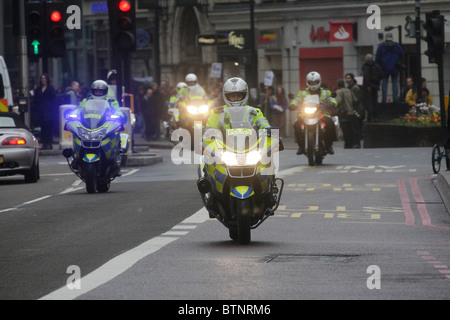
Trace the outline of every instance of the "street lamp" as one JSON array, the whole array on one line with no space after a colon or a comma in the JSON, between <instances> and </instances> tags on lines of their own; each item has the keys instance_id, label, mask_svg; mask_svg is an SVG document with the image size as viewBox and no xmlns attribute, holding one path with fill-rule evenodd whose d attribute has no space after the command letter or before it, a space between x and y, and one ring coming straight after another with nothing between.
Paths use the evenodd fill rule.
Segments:
<instances>
[{"instance_id":1,"label":"street lamp","mask_svg":"<svg viewBox=\"0 0 450 320\"><path fill-rule=\"evenodd\" d=\"M399 42L400 47L402 47L402 26L400 25L396 26L398 27L388 25L383 29L386 31L390 31L397 27L398 31L398 36ZM399 91L402 98L403 96L403 72L402 73L403 66L403 55L400 60L401 63L399 79L400 84L399 87L400 90Z\"/></svg>"}]
</instances>

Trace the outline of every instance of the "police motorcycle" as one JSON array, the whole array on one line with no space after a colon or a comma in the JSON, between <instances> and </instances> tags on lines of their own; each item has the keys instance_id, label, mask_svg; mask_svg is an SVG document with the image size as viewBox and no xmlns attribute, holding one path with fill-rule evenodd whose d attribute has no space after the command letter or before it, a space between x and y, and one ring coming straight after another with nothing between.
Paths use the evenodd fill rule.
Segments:
<instances>
[{"instance_id":1,"label":"police motorcycle","mask_svg":"<svg viewBox=\"0 0 450 320\"><path fill-rule=\"evenodd\" d=\"M204 204L211 218L215 218L228 228L230 238L242 244L248 244L251 240L251 229L255 229L264 221L275 212L279 205L284 183L281 178L275 178L277 160L276 156L278 151L283 150L282 144L278 137L278 131L275 127L263 129L258 132L252 127L252 116L257 114L254 108L248 106L225 108L222 120L231 125L229 130L206 129L203 136L203 154L198 169L199 178L197 184Z\"/></svg>"},{"instance_id":2,"label":"police motorcycle","mask_svg":"<svg viewBox=\"0 0 450 320\"><path fill-rule=\"evenodd\" d=\"M168 115L167 120L163 121L164 133L167 139L171 139L172 134L176 129L180 128L180 110L178 107L178 103L180 98L178 94L181 89L187 87L187 84L184 82L179 82L176 86L176 94L169 99L169 102L167 114Z\"/></svg>"},{"instance_id":3,"label":"police motorcycle","mask_svg":"<svg viewBox=\"0 0 450 320\"><path fill-rule=\"evenodd\" d=\"M180 127L185 129L189 131L191 138L191 145L192 151L194 148L194 129L200 130L204 129L209 116L212 103L208 98L199 93L195 92L195 89L190 91L190 95L179 103L179 108L181 109L179 117L179 121ZM175 113L173 114L176 116L178 115Z\"/></svg>"},{"instance_id":4,"label":"police motorcycle","mask_svg":"<svg viewBox=\"0 0 450 320\"><path fill-rule=\"evenodd\" d=\"M111 181L120 175L120 169L129 146L128 134L120 134L124 129L124 124L127 122L122 113L118 114L109 104L106 100L98 99L89 99L84 108L76 109L75 111L69 110L65 113L66 124L64 130L71 132L73 136L73 148L68 148L63 150L63 155L67 160L70 170L76 174L86 185L86 189L87 193L106 192L109 190Z\"/></svg>"},{"instance_id":5,"label":"police motorcycle","mask_svg":"<svg viewBox=\"0 0 450 320\"><path fill-rule=\"evenodd\" d=\"M323 115L321 111L325 109L320 103L319 95L310 95L306 96L299 111L299 116L303 120L300 129L304 132L305 146L305 154L308 159L309 166L319 165L322 164L323 160L327 153L325 146L324 136L325 132L325 122L321 121L325 115Z\"/></svg>"},{"instance_id":6,"label":"police motorcycle","mask_svg":"<svg viewBox=\"0 0 450 320\"><path fill-rule=\"evenodd\" d=\"M168 119L167 121L163 121L164 131L166 138L170 140L171 137L173 132L174 131L180 127L179 125L180 117L180 110L173 104L169 104L168 113Z\"/></svg>"}]
</instances>

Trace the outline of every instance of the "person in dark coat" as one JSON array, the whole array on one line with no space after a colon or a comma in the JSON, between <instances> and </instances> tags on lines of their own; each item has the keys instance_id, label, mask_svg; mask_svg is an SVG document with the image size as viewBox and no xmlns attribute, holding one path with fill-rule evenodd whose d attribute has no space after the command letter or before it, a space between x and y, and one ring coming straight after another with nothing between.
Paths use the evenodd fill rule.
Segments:
<instances>
[{"instance_id":1,"label":"person in dark coat","mask_svg":"<svg viewBox=\"0 0 450 320\"><path fill-rule=\"evenodd\" d=\"M38 116L38 122L41 128L41 137L42 149L45 150L52 149L53 135L52 129L56 116L56 108L55 104L56 100L56 93L54 87L50 83L50 77L46 74L42 74L40 78L40 83L38 87L35 92L34 99L34 108L36 109Z\"/></svg>"},{"instance_id":2,"label":"person in dark coat","mask_svg":"<svg viewBox=\"0 0 450 320\"><path fill-rule=\"evenodd\" d=\"M153 89L152 88L148 88L145 95L143 99L143 111L145 126L145 136L148 141L156 140L159 134L159 122L158 111L157 98Z\"/></svg>"},{"instance_id":3,"label":"person in dark coat","mask_svg":"<svg viewBox=\"0 0 450 320\"><path fill-rule=\"evenodd\" d=\"M393 37L391 33L386 33L386 40L379 45L376 52L376 56L375 60L381 67L384 73L384 77L382 81L382 102L386 104L387 98L387 86L389 77L391 77L392 85L393 100L394 102L399 100L398 89L398 75L400 71L401 61L404 54L403 50L399 44L393 41Z\"/></svg>"},{"instance_id":4,"label":"person in dark coat","mask_svg":"<svg viewBox=\"0 0 450 320\"><path fill-rule=\"evenodd\" d=\"M363 91L365 103L365 108L367 112L367 121L370 122L377 121L379 113L378 106L378 93L380 82L383 77L383 73L380 66L373 59L373 54L367 54L365 58L365 62L362 67L363 75Z\"/></svg>"}]
</instances>

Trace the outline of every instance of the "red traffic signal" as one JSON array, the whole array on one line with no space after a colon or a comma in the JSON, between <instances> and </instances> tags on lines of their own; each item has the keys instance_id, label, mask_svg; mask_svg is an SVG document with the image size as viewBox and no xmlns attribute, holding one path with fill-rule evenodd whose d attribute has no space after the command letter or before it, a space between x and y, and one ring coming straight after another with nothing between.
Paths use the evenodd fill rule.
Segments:
<instances>
[{"instance_id":1,"label":"red traffic signal","mask_svg":"<svg viewBox=\"0 0 450 320\"><path fill-rule=\"evenodd\" d=\"M61 21L62 17L60 12L59 11L55 11L53 12L52 12L50 17L51 21L56 23Z\"/></svg>"},{"instance_id":2,"label":"red traffic signal","mask_svg":"<svg viewBox=\"0 0 450 320\"><path fill-rule=\"evenodd\" d=\"M65 56L66 44L64 32L65 26L65 18L64 14L66 5L60 2L56 2L52 3L46 3L45 5L47 16L46 25L47 47L47 57L61 57Z\"/></svg>"},{"instance_id":3,"label":"red traffic signal","mask_svg":"<svg viewBox=\"0 0 450 320\"><path fill-rule=\"evenodd\" d=\"M112 44L114 50L126 51L130 52L136 50L136 14L135 1L131 0L127 1L123 0L108 0L108 4L109 20Z\"/></svg>"},{"instance_id":4,"label":"red traffic signal","mask_svg":"<svg viewBox=\"0 0 450 320\"><path fill-rule=\"evenodd\" d=\"M119 10L123 12L127 12L131 10L131 6L129 2L127 1L120 1L118 5Z\"/></svg>"}]
</instances>

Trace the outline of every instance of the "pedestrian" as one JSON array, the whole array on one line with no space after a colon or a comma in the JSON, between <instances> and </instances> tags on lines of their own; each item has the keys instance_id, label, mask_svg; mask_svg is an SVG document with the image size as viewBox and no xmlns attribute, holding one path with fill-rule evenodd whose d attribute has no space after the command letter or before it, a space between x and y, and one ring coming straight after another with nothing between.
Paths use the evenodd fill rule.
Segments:
<instances>
[{"instance_id":1,"label":"pedestrian","mask_svg":"<svg viewBox=\"0 0 450 320\"><path fill-rule=\"evenodd\" d=\"M399 100L398 91L398 75L401 70L401 60L404 54L403 50L399 44L393 41L392 33L387 33L385 37L385 41L379 44L376 52L376 56L375 60L381 67L383 71L384 75L382 82L382 102L386 104L387 98L387 88L389 77L391 78L392 83L392 87L393 101L396 102Z\"/></svg>"},{"instance_id":2,"label":"pedestrian","mask_svg":"<svg viewBox=\"0 0 450 320\"><path fill-rule=\"evenodd\" d=\"M358 126L358 114L355 109L355 100L357 99L349 88L346 88L344 80L340 79L337 83L336 98L335 98L338 104L338 115L344 138L344 148L361 148L360 144Z\"/></svg>"},{"instance_id":3,"label":"pedestrian","mask_svg":"<svg viewBox=\"0 0 450 320\"><path fill-rule=\"evenodd\" d=\"M271 98L274 93L274 90L272 86L266 86L265 89L265 94L263 106L261 110L263 113L263 114L267 115L267 118L270 123L271 119Z\"/></svg>"},{"instance_id":4,"label":"pedestrian","mask_svg":"<svg viewBox=\"0 0 450 320\"><path fill-rule=\"evenodd\" d=\"M38 121L41 128L41 137L42 149L45 150L52 149L53 137L53 126L55 118L56 110L56 92L54 88L51 84L48 74L42 74L40 78L40 82L38 87L36 88L34 98L34 108L36 108L39 120Z\"/></svg>"},{"instance_id":5,"label":"pedestrian","mask_svg":"<svg viewBox=\"0 0 450 320\"><path fill-rule=\"evenodd\" d=\"M65 94L64 100L65 104L69 104L78 106L80 102L79 89L80 91L79 83L76 81L72 81L70 86L65 89L64 96Z\"/></svg>"},{"instance_id":6,"label":"pedestrian","mask_svg":"<svg viewBox=\"0 0 450 320\"><path fill-rule=\"evenodd\" d=\"M366 115L364 114L366 113L362 99L361 89L357 82L353 73L347 73L345 76L345 80L347 84L347 88L349 88L353 94L355 99L354 102L354 108L357 113L358 113L357 120L358 125L357 126L357 135L360 141L362 139L362 135L363 121L364 120Z\"/></svg>"},{"instance_id":7,"label":"pedestrian","mask_svg":"<svg viewBox=\"0 0 450 320\"><path fill-rule=\"evenodd\" d=\"M369 122L378 121L379 110L378 107L378 92L381 80L384 76L383 72L377 62L373 60L373 55L369 53L365 57L365 62L362 67L363 75L363 93L365 104L365 108L367 111L367 121Z\"/></svg>"},{"instance_id":8,"label":"pedestrian","mask_svg":"<svg viewBox=\"0 0 450 320\"><path fill-rule=\"evenodd\" d=\"M286 110L289 104L287 98L284 88L282 86L278 86L275 93L270 97L270 117L273 126L279 127L279 137L286 137L286 131L285 127L286 123Z\"/></svg>"},{"instance_id":9,"label":"pedestrian","mask_svg":"<svg viewBox=\"0 0 450 320\"><path fill-rule=\"evenodd\" d=\"M143 99L143 111L145 127L145 136L148 141L152 140L160 136L157 135L159 127L157 113L157 103L156 96L152 88L148 88L145 95Z\"/></svg>"},{"instance_id":10,"label":"pedestrian","mask_svg":"<svg viewBox=\"0 0 450 320\"><path fill-rule=\"evenodd\" d=\"M414 84L413 77L410 76L406 78L406 82L405 86L403 86L401 94L401 100L402 102L406 102L406 96L409 90L413 88L414 86Z\"/></svg>"},{"instance_id":11,"label":"pedestrian","mask_svg":"<svg viewBox=\"0 0 450 320\"><path fill-rule=\"evenodd\" d=\"M408 104L410 107L414 107L416 104L420 103L417 99L417 89L414 85L407 93L405 100ZM432 99L430 92L427 88L426 86L427 86L426 80L427 79L423 78L421 79L422 85L422 103L426 103L428 105L432 105L433 100Z\"/></svg>"},{"instance_id":12,"label":"pedestrian","mask_svg":"<svg viewBox=\"0 0 450 320\"><path fill-rule=\"evenodd\" d=\"M264 109L266 94L266 87L262 81L259 86L258 95L258 101L256 107L260 109L263 113L265 111ZM266 115L268 114L266 113L265 113Z\"/></svg>"}]
</instances>

